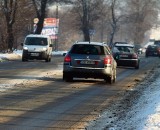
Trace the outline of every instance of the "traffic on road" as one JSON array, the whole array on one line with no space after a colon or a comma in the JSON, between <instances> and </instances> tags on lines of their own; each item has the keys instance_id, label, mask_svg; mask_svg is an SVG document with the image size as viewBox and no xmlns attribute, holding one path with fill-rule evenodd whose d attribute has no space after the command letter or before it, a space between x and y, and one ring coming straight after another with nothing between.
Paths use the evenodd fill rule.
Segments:
<instances>
[{"instance_id":1,"label":"traffic on road","mask_svg":"<svg viewBox=\"0 0 160 130\"><path fill-rule=\"evenodd\" d=\"M139 69L135 69L131 67L125 66L119 66L115 69L117 70L116 82L112 84L104 82L104 79L98 79L82 77L74 77L74 82L65 82L63 79L63 67L65 56L61 55L57 56L53 54L51 62L46 62L39 60L30 60L27 62L22 62L21 58L11 61L1 62L0 69L0 80L1 86L0 101L1 102L0 109L0 129L11 129L15 130L19 129L23 130L46 129L46 130L53 129L85 129L92 122L98 119L99 117L106 109L111 107L113 103L119 101L124 96L123 94L127 92L134 92L138 83L139 84L144 80L147 75L150 75L152 69L156 67L159 63L159 57L150 57L146 58L144 54L139 55L140 59Z\"/></svg>"}]
</instances>

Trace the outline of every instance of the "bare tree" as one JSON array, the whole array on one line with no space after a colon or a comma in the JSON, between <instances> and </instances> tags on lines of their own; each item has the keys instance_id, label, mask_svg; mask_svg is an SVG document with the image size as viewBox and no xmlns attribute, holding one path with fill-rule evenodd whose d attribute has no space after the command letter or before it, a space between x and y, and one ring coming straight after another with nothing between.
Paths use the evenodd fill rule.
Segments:
<instances>
[{"instance_id":1,"label":"bare tree","mask_svg":"<svg viewBox=\"0 0 160 130\"><path fill-rule=\"evenodd\" d=\"M125 1L121 2L123 1L117 0L109 0L106 5L107 7L107 11L108 13L106 15L107 19L108 19L106 23L110 25L108 28L109 28L109 39L108 37L109 46L112 47L113 45L115 35L119 29L120 28L120 24L122 24L122 21L124 22L123 20L125 19L126 15L124 12L124 10L123 6L125 5Z\"/></svg>"},{"instance_id":2,"label":"bare tree","mask_svg":"<svg viewBox=\"0 0 160 130\"><path fill-rule=\"evenodd\" d=\"M95 30L94 23L102 16L103 8L102 6L104 2L103 0L96 0L92 1L88 0L78 0L74 2L74 7L72 11L74 14L76 21L75 27L76 26L83 32L84 40L85 41L90 41L90 32L91 30Z\"/></svg>"},{"instance_id":3,"label":"bare tree","mask_svg":"<svg viewBox=\"0 0 160 130\"><path fill-rule=\"evenodd\" d=\"M133 31L130 31L130 35L134 43L139 44L143 43L144 36L147 31L150 30L157 21L158 17L157 2L156 0L130 0L126 2L129 10L128 13L129 11L129 29Z\"/></svg>"},{"instance_id":4,"label":"bare tree","mask_svg":"<svg viewBox=\"0 0 160 130\"><path fill-rule=\"evenodd\" d=\"M4 14L7 27L7 37L6 42L8 46L9 51L12 51L13 46L14 42L13 26L13 25L15 22L15 17L17 9L17 0L2 0L1 2L1 6L3 14Z\"/></svg>"},{"instance_id":5,"label":"bare tree","mask_svg":"<svg viewBox=\"0 0 160 130\"><path fill-rule=\"evenodd\" d=\"M30 0L24 0L22 1L18 1L17 11L16 16L16 20L14 26L13 25L14 39L15 39L14 46L15 49L21 49L21 47L22 47L20 43L22 43L24 39L27 34L33 33L33 21L36 15L35 12L32 1Z\"/></svg>"},{"instance_id":6,"label":"bare tree","mask_svg":"<svg viewBox=\"0 0 160 130\"><path fill-rule=\"evenodd\" d=\"M35 31L35 34L41 34L42 29L43 27L43 23L46 16L46 8L48 0L42 0L38 1L36 0L32 0L34 6L37 16L37 17L39 20L37 24L37 27Z\"/></svg>"}]
</instances>

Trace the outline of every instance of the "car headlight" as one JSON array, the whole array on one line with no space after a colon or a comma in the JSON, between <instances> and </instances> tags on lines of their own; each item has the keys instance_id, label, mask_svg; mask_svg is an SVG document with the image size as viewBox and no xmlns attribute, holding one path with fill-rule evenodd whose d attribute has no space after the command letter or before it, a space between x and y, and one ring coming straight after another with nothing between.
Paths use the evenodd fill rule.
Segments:
<instances>
[{"instance_id":1,"label":"car headlight","mask_svg":"<svg viewBox=\"0 0 160 130\"><path fill-rule=\"evenodd\" d=\"M24 50L28 50L28 47L23 47Z\"/></svg>"},{"instance_id":2,"label":"car headlight","mask_svg":"<svg viewBox=\"0 0 160 130\"><path fill-rule=\"evenodd\" d=\"M43 51L46 51L47 49L48 48L43 48Z\"/></svg>"}]
</instances>

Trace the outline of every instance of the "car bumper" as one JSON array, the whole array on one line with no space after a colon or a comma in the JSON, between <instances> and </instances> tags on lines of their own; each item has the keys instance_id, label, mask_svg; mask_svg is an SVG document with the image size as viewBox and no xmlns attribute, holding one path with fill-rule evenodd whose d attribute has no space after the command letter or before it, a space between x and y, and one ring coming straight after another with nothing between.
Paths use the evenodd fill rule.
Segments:
<instances>
[{"instance_id":1,"label":"car bumper","mask_svg":"<svg viewBox=\"0 0 160 130\"><path fill-rule=\"evenodd\" d=\"M25 50L23 52L23 57L27 59L46 59L48 56L46 52L29 52Z\"/></svg>"},{"instance_id":2,"label":"car bumper","mask_svg":"<svg viewBox=\"0 0 160 130\"><path fill-rule=\"evenodd\" d=\"M117 62L117 66L125 66L134 67L138 65L139 64L139 60L135 59L123 59L115 61Z\"/></svg>"},{"instance_id":3,"label":"car bumper","mask_svg":"<svg viewBox=\"0 0 160 130\"><path fill-rule=\"evenodd\" d=\"M106 68L101 69L103 68L78 68L70 67L68 68L67 66L67 69L63 69L63 74L66 75L79 78L95 78L104 79L106 77L110 77L111 75L111 68L109 67L105 69Z\"/></svg>"},{"instance_id":4,"label":"car bumper","mask_svg":"<svg viewBox=\"0 0 160 130\"><path fill-rule=\"evenodd\" d=\"M145 54L147 55L145 56L160 56L160 53L156 52L149 52Z\"/></svg>"}]
</instances>

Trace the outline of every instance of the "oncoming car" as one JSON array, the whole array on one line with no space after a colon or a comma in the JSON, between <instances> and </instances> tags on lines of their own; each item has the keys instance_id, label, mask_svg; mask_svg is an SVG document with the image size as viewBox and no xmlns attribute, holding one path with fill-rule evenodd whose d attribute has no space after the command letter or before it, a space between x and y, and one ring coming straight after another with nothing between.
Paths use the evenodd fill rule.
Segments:
<instances>
[{"instance_id":1,"label":"oncoming car","mask_svg":"<svg viewBox=\"0 0 160 130\"><path fill-rule=\"evenodd\" d=\"M24 43L22 43L23 49L22 57L22 61L35 60L33 59L42 60L46 60L44 61L49 62L51 61L52 49L52 44L51 40L49 36L34 34L29 34L31 35L27 35L24 41Z\"/></svg>"},{"instance_id":2,"label":"oncoming car","mask_svg":"<svg viewBox=\"0 0 160 130\"><path fill-rule=\"evenodd\" d=\"M140 60L138 55L135 51L134 45L126 43L116 43L113 48L112 53L113 51L113 55L117 63L117 66L121 66L134 67L135 69L139 69L139 66Z\"/></svg>"},{"instance_id":3,"label":"oncoming car","mask_svg":"<svg viewBox=\"0 0 160 130\"><path fill-rule=\"evenodd\" d=\"M103 79L107 82L111 83L115 82L116 78L116 69L117 65L116 62L112 56L112 55L107 45L103 43L95 42L78 42L74 44L65 56L64 58L63 71L63 79L66 81L72 81L74 77L75 78L94 78Z\"/></svg>"}]
</instances>

